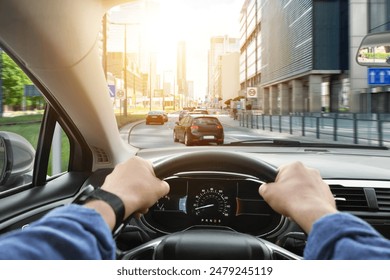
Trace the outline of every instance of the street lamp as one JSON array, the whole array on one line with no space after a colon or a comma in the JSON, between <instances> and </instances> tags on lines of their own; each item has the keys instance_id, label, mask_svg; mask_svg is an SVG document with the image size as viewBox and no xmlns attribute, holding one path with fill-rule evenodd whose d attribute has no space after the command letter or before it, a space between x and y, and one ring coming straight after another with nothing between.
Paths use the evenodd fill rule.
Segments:
<instances>
[{"instance_id":1,"label":"street lamp","mask_svg":"<svg viewBox=\"0 0 390 280\"><path fill-rule=\"evenodd\" d=\"M150 64L149 67L150 65L149 81L149 88L150 94L149 107L149 111L153 110L152 109L152 66L151 55L149 59L150 60Z\"/></svg>"}]
</instances>

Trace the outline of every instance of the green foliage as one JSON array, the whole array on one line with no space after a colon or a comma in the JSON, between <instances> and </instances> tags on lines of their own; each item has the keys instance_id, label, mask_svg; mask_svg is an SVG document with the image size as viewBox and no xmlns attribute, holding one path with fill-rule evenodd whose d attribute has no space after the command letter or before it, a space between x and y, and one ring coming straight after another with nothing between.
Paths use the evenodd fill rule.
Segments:
<instances>
[{"instance_id":1,"label":"green foliage","mask_svg":"<svg viewBox=\"0 0 390 280\"><path fill-rule=\"evenodd\" d=\"M20 110L22 107L24 92L24 86L33 84L28 77L20 68L5 52L1 52L2 68L1 75L3 87L3 101L4 105L7 105L14 110ZM42 97L31 97L27 98L26 102L26 106L35 108L37 107L41 107L44 102Z\"/></svg>"},{"instance_id":2,"label":"green foliage","mask_svg":"<svg viewBox=\"0 0 390 280\"><path fill-rule=\"evenodd\" d=\"M369 59L382 59L384 60L388 58L389 57L389 53L365 53L365 57Z\"/></svg>"},{"instance_id":3,"label":"green foliage","mask_svg":"<svg viewBox=\"0 0 390 280\"><path fill-rule=\"evenodd\" d=\"M11 117L0 117L0 130L2 130L1 128L2 124L6 124L10 125L13 124L17 124L29 122L33 122L40 123L42 120L43 116L43 112L39 114L25 114L17 116Z\"/></svg>"}]
</instances>

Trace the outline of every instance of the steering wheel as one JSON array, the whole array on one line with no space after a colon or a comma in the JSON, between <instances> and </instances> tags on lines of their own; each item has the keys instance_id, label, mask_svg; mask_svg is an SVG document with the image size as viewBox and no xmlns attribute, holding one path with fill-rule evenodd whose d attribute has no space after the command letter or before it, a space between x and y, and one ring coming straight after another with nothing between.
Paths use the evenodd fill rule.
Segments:
<instances>
[{"instance_id":1,"label":"steering wheel","mask_svg":"<svg viewBox=\"0 0 390 280\"><path fill-rule=\"evenodd\" d=\"M153 251L153 259L261 259L265 260L274 259L276 255L282 256L287 259L301 259L301 257L290 252L270 242L251 235L234 231L230 229L193 227L189 229L160 237L123 253L121 259L138 259L146 252ZM157 177L161 179L165 179L178 173L187 172L208 172L212 171L237 173L258 178L261 182L273 182L277 174L277 169L273 166L264 161L252 158L238 153L223 151L194 151L194 152L182 154L166 158L159 161L154 164L154 170Z\"/></svg>"}]
</instances>

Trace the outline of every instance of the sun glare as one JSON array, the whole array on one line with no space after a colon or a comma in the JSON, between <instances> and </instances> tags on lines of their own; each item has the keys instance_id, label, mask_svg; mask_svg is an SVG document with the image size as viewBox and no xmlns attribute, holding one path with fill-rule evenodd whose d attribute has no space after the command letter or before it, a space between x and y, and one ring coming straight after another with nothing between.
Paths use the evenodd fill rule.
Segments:
<instances>
[{"instance_id":1,"label":"sun glare","mask_svg":"<svg viewBox=\"0 0 390 280\"><path fill-rule=\"evenodd\" d=\"M244 0L164 0L162 1L151 1L147 13L142 18L142 28L140 32L142 39L142 49L156 56L158 71L162 72L167 71L175 71L176 67L177 47L179 42L184 41L186 46L187 68L187 78L194 81L196 87L202 90L206 88L207 84L207 78L208 52L210 45L210 39L215 36L220 36L239 37L239 14Z\"/></svg>"}]
</instances>

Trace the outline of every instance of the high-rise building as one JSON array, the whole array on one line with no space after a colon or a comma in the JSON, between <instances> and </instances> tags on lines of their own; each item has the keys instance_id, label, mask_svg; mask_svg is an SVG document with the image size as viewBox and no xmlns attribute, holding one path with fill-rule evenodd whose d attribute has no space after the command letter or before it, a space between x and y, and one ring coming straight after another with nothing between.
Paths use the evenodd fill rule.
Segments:
<instances>
[{"instance_id":1,"label":"high-rise building","mask_svg":"<svg viewBox=\"0 0 390 280\"><path fill-rule=\"evenodd\" d=\"M249 87L255 87L260 93L256 99L251 100L255 106L267 113L276 114L287 114L293 112L320 112L325 108L329 110L338 110L341 106L340 102L343 92L349 84L348 74L349 64L349 2L344 0L323 1L304 0L300 1L266 0L246 0L241 12L241 86L244 91Z\"/></svg>"},{"instance_id":2,"label":"high-rise building","mask_svg":"<svg viewBox=\"0 0 390 280\"><path fill-rule=\"evenodd\" d=\"M126 103L135 106L139 103L143 108L145 104L149 103L150 107L153 100L155 90L160 90L157 69L156 54L151 50L150 43L151 39L143 35L147 34L146 30L150 25L148 21L156 14L159 8L159 3L153 0L147 0L145 1L134 1L112 8L107 15L107 20L103 23L107 26L102 28L106 31L106 42L105 49L108 59L102 62L107 72L113 70L116 73L109 73L108 77L114 76L116 83L116 89L126 93L128 99ZM122 63L117 59L120 55L119 53L126 53L126 55L122 55ZM160 104L161 101L156 100L156 104ZM122 67L121 72L116 68Z\"/></svg>"},{"instance_id":3,"label":"high-rise building","mask_svg":"<svg viewBox=\"0 0 390 280\"><path fill-rule=\"evenodd\" d=\"M188 100L187 84L186 63L186 44L184 41L180 41L177 46L177 78L176 80L178 92L178 104L179 108L189 105L187 104Z\"/></svg>"},{"instance_id":4,"label":"high-rise building","mask_svg":"<svg viewBox=\"0 0 390 280\"><path fill-rule=\"evenodd\" d=\"M235 80L238 80L239 68L237 68L237 64L234 60L238 55L227 55L230 54L239 54L239 38L231 38L228 36L217 36L210 39L210 47L208 57L208 99L210 106L220 106L221 99L224 100L238 96L239 92L239 88L236 87ZM232 80L222 80L222 70L224 70L224 75L231 71L235 72L236 74ZM222 90L222 84L226 85L223 89L230 89L227 91ZM226 83L230 83L233 82L230 88ZM225 68L222 68L223 64Z\"/></svg>"},{"instance_id":5,"label":"high-rise building","mask_svg":"<svg viewBox=\"0 0 390 280\"><path fill-rule=\"evenodd\" d=\"M360 38L367 33L376 33L390 31L390 0L366 0L362 1L354 0L350 0L353 9L359 11L359 15L351 14L351 29L355 38ZM366 110L376 113L390 113L390 90L389 86L375 87L367 88L367 71L367 67L356 66L351 69L351 74L361 73L361 79L351 79L356 85L367 89L356 92L357 100L360 105L360 111L364 112ZM351 50L356 51L360 41L358 40L351 40L351 42L357 42L353 45L351 45ZM354 59L353 54L350 59Z\"/></svg>"}]
</instances>

